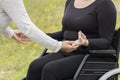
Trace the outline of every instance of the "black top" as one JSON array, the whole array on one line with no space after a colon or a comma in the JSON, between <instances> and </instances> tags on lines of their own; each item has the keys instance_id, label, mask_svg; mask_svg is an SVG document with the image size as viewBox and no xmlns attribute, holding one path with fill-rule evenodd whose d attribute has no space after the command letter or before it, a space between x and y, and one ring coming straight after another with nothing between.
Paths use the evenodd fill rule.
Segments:
<instances>
[{"instance_id":1,"label":"black top","mask_svg":"<svg viewBox=\"0 0 120 80\"><path fill-rule=\"evenodd\" d=\"M116 18L116 10L114 5L111 0L97 0L88 6L84 8L75 8L74 5L74 0L67 0L63 18L62 21L62 27L63 25L62 31L56 32L57 33L48 34L52 37L58 40L74 40L78 39L78 31L82 31L87 37L89 41L89 49L108 49L111 43L113 34L115 30Z\"/></svg>"}]
</instances>

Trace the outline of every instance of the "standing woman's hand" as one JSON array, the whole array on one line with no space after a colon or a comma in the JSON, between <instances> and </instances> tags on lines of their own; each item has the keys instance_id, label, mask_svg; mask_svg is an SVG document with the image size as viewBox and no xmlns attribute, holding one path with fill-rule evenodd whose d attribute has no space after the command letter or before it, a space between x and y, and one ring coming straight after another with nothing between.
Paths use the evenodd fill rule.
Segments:
<instances>
[{"instance_id":1,"label":"standing woman's hand","mask_svg":"<svg viewBox=\"0 0 120 80\"><path fill-rule=\"evenodd\" d=\"M18 30L14 30L14 35L11 37L18 42L23 43L21 44L26 44L30 42L31 40L25 36L22 32Z\"/></svg>"}]
</instances>

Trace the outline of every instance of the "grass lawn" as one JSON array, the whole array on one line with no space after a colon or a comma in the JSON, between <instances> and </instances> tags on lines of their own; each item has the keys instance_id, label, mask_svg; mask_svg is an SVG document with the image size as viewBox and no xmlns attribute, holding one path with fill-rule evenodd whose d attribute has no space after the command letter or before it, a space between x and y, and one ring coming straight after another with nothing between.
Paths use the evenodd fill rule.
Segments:
<instances>
[{"instance_id":1,"label":"grass lawn","mask_svg":"<svg viewBox=\"0 0 120 80\"><path fill-rule=\"evenodd\" d=\"M29 43L30 44L25 45L18 43L11 39L7 39L1 36L0 37L0 70L0 80L19 80L26 75L28 67L28 66L32 60L33 60L39 56L41 51L43 50L43 47L33 42ZM64 8L64 4L66 0L24 0L26 7L32 21L42 30L47 33L48 32L53 32L57 31L61 29L61 21L63 14ZM117 26L116 28L120 27L120 22L118 24L118 22L120 19L120 17L119 16L117 22ZM16 29L16 25L12 23L11 22L11 27L15 29Z\"/></svg>"}]
</instances>

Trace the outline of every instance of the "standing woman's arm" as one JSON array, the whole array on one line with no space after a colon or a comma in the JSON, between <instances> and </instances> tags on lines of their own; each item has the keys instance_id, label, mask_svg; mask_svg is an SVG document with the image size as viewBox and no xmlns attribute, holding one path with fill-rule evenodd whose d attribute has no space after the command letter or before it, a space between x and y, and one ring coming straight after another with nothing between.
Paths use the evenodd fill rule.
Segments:
<instances>
[{"instance_id":1,"label":"standing woman's arm","mask_svg":"<svg viewBox=\"0 0 120 80\"><path fill-rule=\"evenodd\" d=\"M59 50L60 50L61 46L62 46L62 42L57 42L59 41L55 40L48 36L33 24L28 15L23 3L23 0L2 0L2 7L8 16L13 20L20 30L24 34L31 39L39 44L43 45L43 46L56 52Z\"/></svg>"}]
</instances>

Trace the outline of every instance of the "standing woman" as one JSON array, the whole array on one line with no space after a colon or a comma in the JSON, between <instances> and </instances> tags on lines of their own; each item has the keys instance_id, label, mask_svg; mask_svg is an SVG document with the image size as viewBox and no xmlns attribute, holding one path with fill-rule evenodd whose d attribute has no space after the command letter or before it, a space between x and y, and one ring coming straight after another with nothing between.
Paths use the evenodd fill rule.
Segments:
<instances>
[{"instance_id":1,"label":"standing woman","mask_svg":"<svg viewBox=\"0 0 120 80\"><path fill-rule=\"evenodd\" d=\"M39 44L40 44L45 47L54 51L55 52L59 51L61 49L64 51L71 51L75 49L74 47L73 49L72 45L71 47L72 41L64 41L63 43L53 39L52 38L48 36L34 25L30 19L27 13L23 3L23 0L0 0L0 33L8 37L9 38L13 37L15 39L20 42L22 42L24 43L24 41L18 39L20 38L15 38L15 36L16 32L14 35L14 31L9 27L8 27L11 20L15 21L14 22L23 34L26 35L26 36Z\"/></svg>"},{"instance_id":2,"label":"standing woman","mask_svg":"<svg viewBox=\"0 0 120 80\"><path fill-rule=\"evenodd\" d=\"M31 63L29 68L26 80L65 80L73 78L74 74L83 58L84 55L90 50L103 49L107 49L111 48L111 43L114 31L115 31L116 19L116 10L112 0L66 0L66 5L63 18L62 23L63 26L62 31L56 33L50 34L50 36L57 39L70 40L74 40L78 41L79 45L79 48L76 50L72 52L68 53L61 51L60 51L55 54L49 54L35 60ZM75 40L78 38L78 32L81 31L79 34L79 40ZM89 78L85 78L87 79L79 79L82 80L89 80ZM60 37L58 39L58 36L62 36Z\"/></svg>"}]
</instances>

